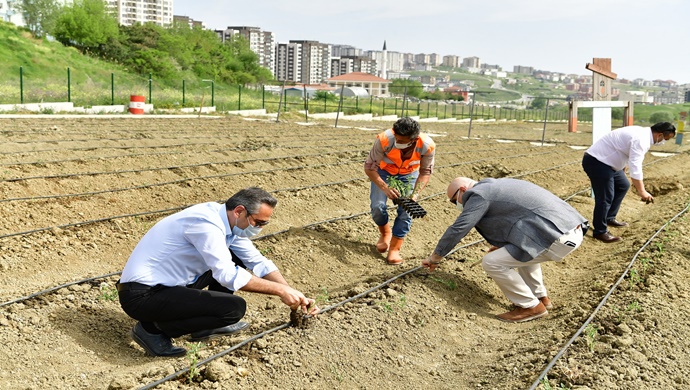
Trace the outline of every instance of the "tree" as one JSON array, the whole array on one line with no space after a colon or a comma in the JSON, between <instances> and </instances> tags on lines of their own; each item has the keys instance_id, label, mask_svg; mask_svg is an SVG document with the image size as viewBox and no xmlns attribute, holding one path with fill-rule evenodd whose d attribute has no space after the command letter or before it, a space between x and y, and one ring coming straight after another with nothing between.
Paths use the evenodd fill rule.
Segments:
<instances>
[{"instance_id":1,"label":"tree","mask_svg":"<svg viewBox=\"0 0 690 390\"><path fill-rule=\"evenodd\" d=\"M409 80L405 79L393 79L389 88L390 93L401 95L405 95L419 98L423 92L423 85L418 81Z\"/></svg>"},{"instance_id":2,"label":"tree","mask_svg":"<svg viewBox=\"0 0 690 390\"><path fill-rule=\"evenodd\" d=\"M21 0L17 7L21 12L27 26L35 37L42 37L48 34L52 33L52 31L61 8L58 4L56 0Z\"/></svg>"},{"instance_id":3,"label":"tree","mask_svg":"<svg viewBox=\"0 0 690 390\"><path fill-rule=\"evenodd\" d=\"M101 0L77 0L69 6L65 6L57 19L54 31L54 35L58 41L67 46L74 46L83 52L94 51L98 51L100 46L106 43L118 35L118 23L116 19L106 11L105 3Z\"/></svg>"},{"instance_id":4,"label":"tree","mask_svg":"<svg viewBox=\"0 0 690 390\"><path fill-rule=\"evenodd\" d=\"M653 124L661 122L672 122L674 121L674 117L673 113L666 111L659 111L650 115L649 120L649 122Z\"/></svg>"},{"instance_id":5,"label":"tree","mask_svg":"<svg viewBox=\"0 0 690 390\"><path fill-rule=\"evenodd\" d=\"M545 108L546 104L546 98L542 97L538 97L534 99L533 99L530 105L530 108L535 109L541 109Z\"/></svg>"}]
</instances>

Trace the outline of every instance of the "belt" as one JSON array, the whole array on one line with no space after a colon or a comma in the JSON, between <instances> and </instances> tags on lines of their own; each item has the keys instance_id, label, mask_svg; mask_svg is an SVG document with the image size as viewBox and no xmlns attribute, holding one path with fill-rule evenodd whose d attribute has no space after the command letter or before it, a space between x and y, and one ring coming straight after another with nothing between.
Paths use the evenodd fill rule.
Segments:
<instances>
[{"instance_id":1,"label":"belt","mask_svg":"<svg viewBox=\"0 0 690 390\"><path fill-rule=\"evenodd\" d=\"M143 284L135 282L131 282L121 283L117 282L116 287L118 292L134 290L149 290L154 287Z\"/></svg>"}]
</instances>

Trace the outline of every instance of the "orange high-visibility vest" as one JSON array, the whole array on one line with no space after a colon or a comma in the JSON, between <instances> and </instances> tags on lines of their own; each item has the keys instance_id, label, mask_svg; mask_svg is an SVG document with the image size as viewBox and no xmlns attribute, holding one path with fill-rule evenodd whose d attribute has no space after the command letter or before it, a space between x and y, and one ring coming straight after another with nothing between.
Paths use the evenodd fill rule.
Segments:
<instances>
[{"instance_id":1,"label":"orange high-visibility vest","mask_svg":"<svg viewBox=\"0 0 690 390\"><path fill-rule=\"evenodd\" d=\"M413 172L419 169L422 156L435 150L435 143L430 137L425 134L420 133L419 137L417 138L415 147L412 156L406 160L402 161L402 154L400 149L395 148L395 139L393 130L389 129L377 135L383 149L384 157L378 166L392 175L405 175Z\"/></svg>"}]
</instances>

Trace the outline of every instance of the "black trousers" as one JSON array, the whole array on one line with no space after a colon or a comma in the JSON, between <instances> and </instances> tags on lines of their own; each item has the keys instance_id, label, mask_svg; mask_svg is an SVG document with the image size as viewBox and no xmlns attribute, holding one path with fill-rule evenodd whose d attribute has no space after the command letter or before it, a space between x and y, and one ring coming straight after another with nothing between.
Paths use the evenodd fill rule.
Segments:
<instances>
[{"instance_id":1,"label":"black trousers","mask_svg":"<svg viewBox=\"0 0 690 390\"><path fill-rule=\"evenodd\" d=\"M147 322L152 323L166 335L173 338L198 331L221 327L237 323L246 313L246 301L221 285L212 276L211 271L207 271L192 284L185 286L168 287L157 285L150 288L140 285L125 283L119 289L119 301L124 311L131 317L143 323Z\"/></svg>"},{"instance_id":2,"label":"black trousers","mask_svg":"<svg viewBox=\"0 0 690 390\"><path fill-rule=\"evenodd\" d=\"M608 231L607 226L607 221L615 220L621 204L630 187L630 183L623 170L617 171L586 153L585 152L582 162L583 169L589 177L594 195L595 203L592 223L594 235L602 234Z\"/></svg>"}]
</instances>

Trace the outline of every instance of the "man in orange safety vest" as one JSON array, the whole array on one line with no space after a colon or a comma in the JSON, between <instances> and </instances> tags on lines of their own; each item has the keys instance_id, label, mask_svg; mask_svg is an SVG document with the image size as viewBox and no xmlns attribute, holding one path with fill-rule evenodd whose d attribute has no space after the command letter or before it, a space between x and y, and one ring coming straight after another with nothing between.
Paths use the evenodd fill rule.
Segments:
<instances>
[{"instance_id":1,"label":"man in orange safety vest","mask_svg":"<svg viewBox=\"0 0 690 390\"><path fill-rule=\"evenodd\" d=\"M387 264L398 265L403 263L400 251L404 238L410 230L413 218L398 204L397 215L391 229L387 208L387 199L393 200L406 195L389 185L389 178L394 177L413 189L410 197L416 201L422 191L428 183L434 165L435 143L428 135L421 133L419 123L410 117L403 117L395 122L393 128L378 134L364 165L365 173L371 181L370 202L372 218L379 228L380 237L376 245L377 252L387 253Z\"/></svg>"}]
</instances>

